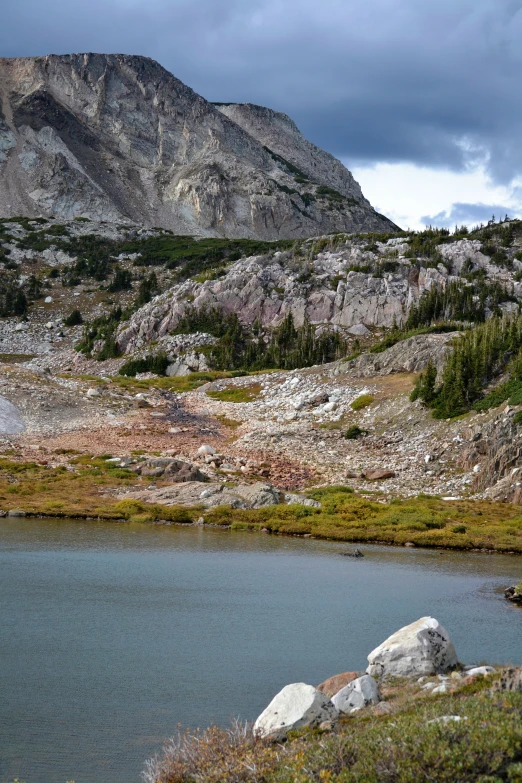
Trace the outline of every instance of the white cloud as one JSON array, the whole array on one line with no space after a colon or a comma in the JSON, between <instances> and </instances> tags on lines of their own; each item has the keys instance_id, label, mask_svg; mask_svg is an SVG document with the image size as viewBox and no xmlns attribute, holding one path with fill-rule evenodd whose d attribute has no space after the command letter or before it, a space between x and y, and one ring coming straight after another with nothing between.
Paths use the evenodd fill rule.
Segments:
<instances>
[{"instance_id":1,"label":"white cloud","mask_svg":"<svg viewBox=\"0 0 522 783\"><path fill-rule=\"evenodd\" d=\"M428 215L433 216L445 212L449 215L452 210L452 205L457 203L501 205L506 212L512 217L522 216L522 193L516 182L510 187L492 184L482 167L460 173L445 169L423 167L408 163L378 163L373 166L357 166L350 169L361 186L364 194L378 211L386 215L403 228L424 229L422 217ZM349 167L349 161L342 161Z\"/></svg>"}]
</instances>

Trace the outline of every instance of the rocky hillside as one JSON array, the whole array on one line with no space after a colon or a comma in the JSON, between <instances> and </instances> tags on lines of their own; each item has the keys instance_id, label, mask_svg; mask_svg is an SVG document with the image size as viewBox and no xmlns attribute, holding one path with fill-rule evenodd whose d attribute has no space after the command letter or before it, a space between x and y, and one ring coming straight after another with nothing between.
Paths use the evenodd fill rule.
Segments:
<instances>
[{"instance_id":1,"label":"rocky hillside","mask_svg":"<svg viewBox=\"0 0 522 783\"><path fill-rule=\"evenodd\" d=\"M371 207L350 173L339 162L306 141L287 117L265 110L255 110L262 122L249 121L247 112L210 104L151 59L124 55L81 54L0 60L0 215L54 216L64 220L80 216L119 223L129 219L140 224L167 227L176 233L270 239L304 237L334 231L389 230L395 226Z\"/></svg>"},{"instance_id":2,"label":"rocky hillside","mask_svg":"<svg viewBox=\"0 0 522 783\"><path fill-rule=\"evenodd\" d=\"M257 320L264 328L273 329L291 312L295 324L300 327L306 319L317 327L331 326L345 334L365 337L373 327L386 328L407 323L412 309L431 295L449 293L444 312L438 315L448 319L475 321L478 310L484 318L496 310L506 312L517 311L522 294L520 249L522 245L522 223L511 221L495 236L489 228L470 236L431 233L372 236L331 236L296 244L288 251L275 250L227 265L206 279L191 278L173 287L134 314L119 331L118 344L123 351L131 352L175 330L187 310L217 309L226 314L237 313L241 322L250 326ZM430 326L431 314L419 315L420 321L411 326ZM498 249L507 230L513 232L507 248Z\"/></svg>"}]
</instances>

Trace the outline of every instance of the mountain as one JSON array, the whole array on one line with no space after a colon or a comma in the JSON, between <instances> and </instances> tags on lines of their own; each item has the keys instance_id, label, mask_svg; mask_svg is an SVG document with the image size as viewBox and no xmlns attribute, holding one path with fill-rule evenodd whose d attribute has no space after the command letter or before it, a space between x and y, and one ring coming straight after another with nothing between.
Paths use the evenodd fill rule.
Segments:
<instances>
[{"instance_id":1,"label":"mountain","mask_svg":"<svg viewBox=\"0 0 522 783\"><path fill-rule=\"evenodd\" d=\"M151 59L129 55L76 54L30 58L0 59L0 215L44 216L65 219L80 217L121 223L128 221L169 229L178 234L268 239L297 238L333 232L390 231L397 227L371 207L350 173L337 159L308 142L286 115L252 105L211 104Z\"/></svg>"}]
</instances>

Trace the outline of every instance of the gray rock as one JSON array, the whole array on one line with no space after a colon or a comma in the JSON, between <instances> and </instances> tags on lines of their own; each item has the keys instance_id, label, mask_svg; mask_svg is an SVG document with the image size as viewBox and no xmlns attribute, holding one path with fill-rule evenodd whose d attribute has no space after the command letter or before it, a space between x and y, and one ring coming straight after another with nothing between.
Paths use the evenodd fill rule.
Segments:
<instances>
[{"instance_id":1,"label":"gray rock","mask_svg":"<svg viewBox=\"0 0 522 783\"><path fill-rule=\"evenodd\" d=\"M281 503L281 492L268 483L258 482L248 485L241 485L233 489L234 494L236 494L246 502L250 508L258 508L275 505Z\"/></svg>"},{"instance_id":2,"label":"gray rock","mask_svg":"<svg viewBox=\"0 0 522 783\"><path fill-rule=\"evenodd\" d=\"M9 510L7 514L8 517L24 517L26 516L26 512L22 510L18 510L14 509L15 510Z\"/></svg>"},{"instance_id":3,"label":"gray rock","mask_svg":"<svg viewBox=\"0 0 522 783\"><path fill-rule=\"evenodd\" d=\"M370 331L364 324L360 323L352 326L347 330L349 334L356 336L366 336L370 334Z\"/></svg>"},{"instance_id":4,"label":"gray rock","mask_svg":"<svg viewBox=\"0 0 522 783\"><path fill-rule=\"evenodd\" d=\"M400 629L387 639L368 655L369 666L366 673L376 677L398 676L409 677L416 677L447 672L458 664L456 653L448 633L436 619L431 617L423 617L417 621Z\"/></svg>"},{"instance_id":5,"label":"gray rock","mask_svg":"<svg viewBox=\"0 0 522 783\"><path fill-rule=\"evenodd\" d=\"M295 493L286 493L284 496L285 503L290 504L295 504L318 508L321 508L321 503L311 498L306 497Z\"/></svg>"},{"instance_id":6,"label":"gray rock","mask_svg":"<svg viewBox=\"0 0 522 783\"><path fill-rule=\"evenodd\" d=\"M26 428L21 416L19 409L14 405L4 398L0 396L0 435L14 435L23 432Z\"/></svg>"},{"instance_id":7,"label":"gray rock","mask_svg":"<svg viewBox=\"0 0 522 783\"><path fill-rule=\"evenodd\" d=\"M332 697L331 701L339 713L351 713L373 704L377 704L381 699L380 693L377 683L374 678L368 675L363 675L347 685Z\"/></svg>"},{"instance_id":8,"label":"gray rock","mask_svg":"<svg viewBox=\"0 0 522 783\"><path fill-rule=\"evenodd\" d=\"M444 724L457 723L463 720L467 720L469 718L456 715L445 715L428 721L428 725L440 723Z\"/></svg>"},{"instance_id":9,"label":"gray rock","mask_svg":"<svg viewBox=\"0 0 522 783\"><path fill-rule=\"evenodd\" d=\"M511 667L502 672L500 680L495 683L493 687L493 691L522 691L522 667L515 668Z\"/></svg>"},{"instance_id":10,"label":"gray rock","mask_svg":"<svg viewBox=\"0 0 522 783\"><path fill-rule=\"evenodd\" d=\"M399 372L416 372L423 371L430 359L441 370L447 357L451 351L451 344L457 333L446 333L442 334L419 335L400 342L380 353L365 353L352 361L338 364L339 374L347 372L356 377L369 377L377 375L387 375Z\"/></svg>"},{"instance_id":11,"label":"gray rock","mask_svg":"<svg viewBox=\"0 0 522 783\"><path fill-rule=\"evenodd\" d=\"M167 366L166 375L170 377L177 377L189 375L190 373L197 372L203 372L209 369L205 354L195 351L191 351L180 356L172 363Z\"/></svg>"},{"instance_id":12,"label":"gray rock","mask_svg":"<svg viewBox=\"0 0 522 783\"><path fill-rule=\"evenodd\" d=\"M336 719L338 714L334 706L327 696L312 686L302 683L294 683L287 686L280 691L256 720L254 726L254 731L261 736L276 739L283 739L290 730L308 726L312 727L319 726L322 722Z\"/></svg>"}]
</instances>

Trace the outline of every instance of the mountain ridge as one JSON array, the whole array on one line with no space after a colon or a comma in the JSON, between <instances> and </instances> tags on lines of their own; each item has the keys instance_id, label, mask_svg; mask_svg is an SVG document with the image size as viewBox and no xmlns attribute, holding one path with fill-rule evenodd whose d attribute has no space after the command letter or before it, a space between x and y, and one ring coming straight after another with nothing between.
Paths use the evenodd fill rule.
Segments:
<instances>
[{"instance_id":1,"label":"mountain ridge","mask_svg":"<svg viewBox=\"0 0 522 783\"><path fill-rule=\"evenodd\" d=\"M181 234L271 239L304 237L332 231L389 230L396 226L373 209L348 170L337 160L306 141L290 118L284 146L291 158L282 156L269 122L281 124L282 113L263 110L264 127L249 125L244 110L225 111L211 104L150 58L132 55L74 54L0 60L0 212L6 216L22 214L32 217L42 215L68 219L80 216L117 222L130 221L167 228ZM314 167L319 175L311 179Z\"/></svg>"}]
</instances>

